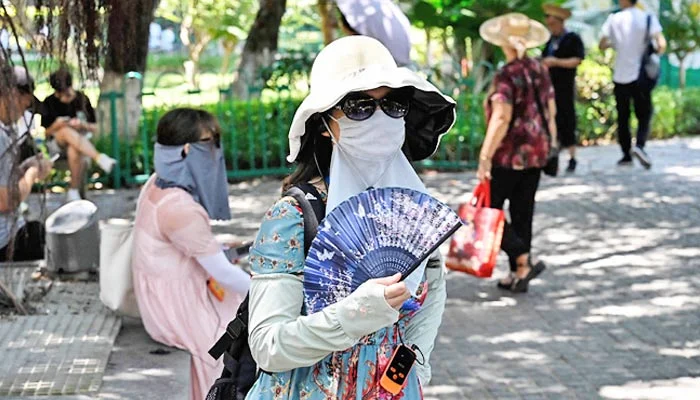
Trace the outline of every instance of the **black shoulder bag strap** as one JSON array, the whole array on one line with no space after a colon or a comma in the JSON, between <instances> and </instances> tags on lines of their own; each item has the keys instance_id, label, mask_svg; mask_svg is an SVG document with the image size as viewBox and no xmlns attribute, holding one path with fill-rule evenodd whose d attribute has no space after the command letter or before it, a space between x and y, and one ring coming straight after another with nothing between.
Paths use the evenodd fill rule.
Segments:
<instances>
[{"instance_id":1,"label":"black shoulder bag strap","mask_svg":"<svg viewBox=\"0 0 700 400\"><path fill-rule=\"evenodd\" d=\"M240 358L243 348L243 342L236 340L240 337L247 336L248 322L248 303L249 297L248 293L237 310L236 317L228 324L225 332L208 352L216 361L225 353L236 359Z\"/></svg>"},{"instance_id":2,"label":"black shoulder bag strap","mask_svg":"<svg viewBox=\"0 0 700 400\"><path fill-rule=\"evenodd\" d=\"M646 38L647 46L651 45L650 27L651 23L651 14L647 14L646 25Z\"/></svg>"},{"instance_id":3,"label":"black shoulder bag strap","mask_svg":"<svg viewBox=\"0 0 700 400\"><path fill-rule=\"evenodd\" d=\"M229 364L227 360L228 356L236 360L249 351L247 344L249 313L248 302L249 298L247 294L238 310L234 319L228 324L225 332L208 352L214 359L218 359L225 354L225 364ZM314 186L310 184L300 184L291 188L284 193L283 197L289 196L294 198L301 206L304 223L304 254L307 254L318 228L319 222L325 215L325 203L321 200L321 196ZM232 371L234 375L238 372Z\"/></svg>"},{"instance_id":4,"label":"black shoulder bag strap","mask_svg":"<svg viewBox=\"0 0 700 400\"><path fill-rule=\"evenodd\" d=\"M534 78L531 72L529 72L529 86L533 88L535 97L536 104L544 125L545 131L546 134L550 143L551 148L552 138L551 133L549 127L549 123L545 113L544 108L542 104L539 91L535 83Z\"/></svg>"},{"instance_id":5,"label":"black shoulder bag strap","mask_svg":"<svg viewBox=\"0 0 700 400\"><path fill-rule=\"evenodd\" d=\"M530 84L534 91L535 99L539 114L540 115L544 126L544 130L548 139L550 148L545 165L542 170L546 175L555 176L558 174L558 149L553 147L553 137L552 137L549 125L549 121L546 117L544 107L541 100L540 93L531 72L527 74L529 75Z\"/></svg>"},{"instance_id":6,"label":"black shoulder bag strap","mask_svg":"<svg viewBox=\"0 0 700 400\"><path fill-rule=\"evenodd\" d=\"M306 183L304 184L297 184L286 191L283 196L293 197L299 204L302 210L304 225L304 253L308 254L311 244L317 233L319 222L325 217L325 203L321 200L321 196L317 189L312 184Z\"/></svg>"}]
</instances>

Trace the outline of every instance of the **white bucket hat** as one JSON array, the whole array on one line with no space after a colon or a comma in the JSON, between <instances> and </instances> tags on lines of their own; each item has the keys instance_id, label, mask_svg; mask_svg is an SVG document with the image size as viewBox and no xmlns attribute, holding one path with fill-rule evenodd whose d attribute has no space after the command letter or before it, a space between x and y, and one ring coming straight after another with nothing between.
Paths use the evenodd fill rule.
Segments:
<instances>
[{"instance_id":1,"label":"white bucket hat","mask_svg":"<svg viewBox=\"0 0 700 400\"><path fill-rule=\"evenodd\" d=\"M405 120L406 124L406 142L403 149L409 160L416 161L430 157L437 149L441 136L451 128L455 120L455 101L442 93L429 82L408 69L398 67L389 50L377 40L366 36L355 35L345 37L332 42L320 52L314 62L310 77L311 86L309 94L296 111L289 132L289 141L290 153L287 159L290 163L295 161L301 149L302 139L306 132L306 123L313 115L330 110L348 93L373 89L384 86L392 88L413 87L414 91Z\"/></svg>"}]
</instances>

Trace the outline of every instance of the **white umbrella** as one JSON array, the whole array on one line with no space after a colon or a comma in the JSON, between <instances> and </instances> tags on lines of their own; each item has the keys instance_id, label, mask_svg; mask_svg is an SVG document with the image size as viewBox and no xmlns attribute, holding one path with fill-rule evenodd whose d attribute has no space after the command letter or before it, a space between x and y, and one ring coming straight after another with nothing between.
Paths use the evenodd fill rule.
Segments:
<instances>
[{"instance_id":1,"label":"white umbrella","mask_svg":"<svg viewBox=\"0 0 700 400\"><path fill-rule=\"evenodd\" d=\"M388 49L399 66L406 66L410 64L410 54L411 46L409 30L410 22L400 8L392 0L336 0L337 5L350 26L357 33L377 39Z\"/></svg>"}]
</instances>

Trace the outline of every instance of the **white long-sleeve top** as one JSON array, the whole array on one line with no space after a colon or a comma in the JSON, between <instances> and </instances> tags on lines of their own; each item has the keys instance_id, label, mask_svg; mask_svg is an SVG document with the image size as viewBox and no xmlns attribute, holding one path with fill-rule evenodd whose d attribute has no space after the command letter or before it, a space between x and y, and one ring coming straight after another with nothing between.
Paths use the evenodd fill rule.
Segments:
<instances>
[{"instance_id":1,"label":"white long-sleeve top","mask_svg":"<svg viewBox=\"0 0 700 400\"><path fill-rule=\"evenodd\" d=\"M364 284L346 298L312 315L302 316L303 294L303 278L299 275L280 273L253 276L251 285L249 304L250 309L249 342L252 354L261 369L271 372L281 372L313 365L332 352L345 350L356 344L360 338L393 324L398 320L398 312L389 306L384 297L384 286L376 284ZM417 344L425 358L424 365L415 365L420 381L424 385L430 381L431 371L429 360L442 318L446 297L444 270L441 264L439 268L426 268L426 274L429 290L423 305L408 325L404 339L409 344Z\"/></svg>"}]
</instances>

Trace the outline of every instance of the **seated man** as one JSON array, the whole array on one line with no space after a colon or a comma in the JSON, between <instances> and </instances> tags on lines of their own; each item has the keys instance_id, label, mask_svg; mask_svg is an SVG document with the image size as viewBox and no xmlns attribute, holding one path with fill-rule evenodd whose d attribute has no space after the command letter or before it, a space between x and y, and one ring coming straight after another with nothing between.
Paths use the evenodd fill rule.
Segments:
<instances>
[{"instance_id":1,"label":"seated man","mask_svg":"<svg viewBox=\"0 0 700 400\"><path fill-rule=\"evenodd\" d=\"M44 230L42 222L25 222L18 210L19 204L28 197L34 183L47 177L51 170L53 164L39 155L31 156L20 163L20 148L18 127L26 109L30 106L33 100L33 81L24 68L3 66L0 70L3 86L7 83L9 88L0 90L0 130L4 131L0 135L0 261L14 260L21 261L40 259L44 257Z\"/></svg>"},{"instance_id":2,"label":"seated man","mask_svg":"<svg viewBox=\"0 0 700 400\"><path fill-rule=\"evenodd\" d=\"M105 154L98 152L92 144L83 134L97 131L95 112L89 100L85 94L72 88L72 75L66 70L61 69L50 75L50 83L55 92L44 100L42 110L42 126L46 128L47 146L51 137L62 149L66 150L71 178L70 186L67 196L67 201L80 200L79 190L82 181L83 169L82 157L87 156L94 160L106 173L110 173L116 161Z\"/></svg>"}]
</instances>

